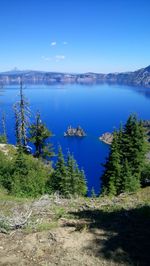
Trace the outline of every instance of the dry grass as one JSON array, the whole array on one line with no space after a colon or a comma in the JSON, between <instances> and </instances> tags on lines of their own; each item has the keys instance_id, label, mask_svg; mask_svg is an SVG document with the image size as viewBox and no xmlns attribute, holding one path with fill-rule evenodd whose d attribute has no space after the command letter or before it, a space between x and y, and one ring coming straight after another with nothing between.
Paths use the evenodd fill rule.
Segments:
<instances>
[{"instance_id":1,"label":"dry grass","mask_svg":"<svg viewBox=\"0 0 150 266\"><path fill-rule=\"evenodd\" d=\"M78 266L83 265L96 266L103 265L107 266L124 265L132 265L147 266L149 259L149 243L150 235L149 231L150 211L149 207L150 199L150 188L148 187L138 191L137 193L127 194L123 194L118 197L108 198L110 197L100 198L85 198L67 199L45 196L37 200L29 199L21 199L9 196L5 191L0 192L1 215L7 215L11 217L13 213L18 214L32 208L32 214L28 222L25 227L14 231L8 231L9 234L0 233L0 265L20 265L24 266L43 265Z\"/></svg>"}]
</instances>

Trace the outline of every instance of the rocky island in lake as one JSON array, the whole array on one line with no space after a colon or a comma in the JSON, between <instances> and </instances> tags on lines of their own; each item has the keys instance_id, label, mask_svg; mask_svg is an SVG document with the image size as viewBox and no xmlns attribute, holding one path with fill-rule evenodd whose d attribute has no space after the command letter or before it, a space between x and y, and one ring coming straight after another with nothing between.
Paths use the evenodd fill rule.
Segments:
<instances>
[{"instance_id":1,"label":"rocky island in lake","mask_svg":"<svg viewBox=\"0 0 150 266\"><path fill-rule=\"evenodd\" d=\"M99 137L99 141L100 140L109 145L111 145L113 140L113 133L107 132L103 134ZM150 120L142 120L142 124L145 130L146 136L147 141L150 142ZM150 159L150 152L148 155Z\"/></svg>"},{"instance_id":2,"label":"rocky island in lake","mask_svg":"<svg viewBox=\"0 0 150 266\"><path fill-rule=\"evenodd\" d=\"M109 145L111 145L113 140L113 134L108 132L107 132L103 134L101 134L103 135L99 137L100 140Z\"/></svg>"},{"instance_id":3,"label":"rocky island in lake","mask_svg":"<svg viewBox=\"0 0 150 266\"><path fill-rule=\"evenodd\" d=\"M66 136L71 137L69 136L73 137L71 136L81 137L85 137L86 135L85 131L79 126L76 128L72 128L70 125L67 130L64 134L65 137L68 137Z\"/></svg>"}]
</instances>

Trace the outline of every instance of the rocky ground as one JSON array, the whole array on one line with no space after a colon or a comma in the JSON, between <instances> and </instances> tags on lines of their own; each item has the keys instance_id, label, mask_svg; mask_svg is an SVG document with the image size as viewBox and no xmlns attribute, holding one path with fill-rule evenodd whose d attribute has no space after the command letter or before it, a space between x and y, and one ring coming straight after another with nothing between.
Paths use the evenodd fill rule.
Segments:
<instances>
[{"instance_id":1,"label":"rocky ground","mask_svg":"<svg viewBox=\"0 0 150 266\"><path fill-rule=\"evenodd\" d=\"M149 243L150 235L149 231L150 215L149 205L150 199L150 188L145 188L134 194L123 194L118 197L111 198L82 199L84 198L68 199L61 198L57 195L51 196L46 195L37 200L27 199L20 199L9 196L4 192L0 192L0 265L16 265L21 266L30 265L62 265L66 266L73 265L78 266L85 265L89 266L104 265L148 265L149 259Z\"/></svg>"}]
</instances>

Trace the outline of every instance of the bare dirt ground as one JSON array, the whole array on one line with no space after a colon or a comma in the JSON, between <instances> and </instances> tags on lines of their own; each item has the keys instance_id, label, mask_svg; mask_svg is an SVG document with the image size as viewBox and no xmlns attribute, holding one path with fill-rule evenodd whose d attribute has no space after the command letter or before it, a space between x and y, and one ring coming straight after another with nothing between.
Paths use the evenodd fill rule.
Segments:
<instances>
[{"instance_id":1,"label":"bare dirt ground","mask_svg":"<svg viewBox=\"0 0 150 266\"><path fill-rule=\"evenodd\" d=\"M35 233L25 234L21 231L13 232L13 234L8 236L1 236L1 248L0 252L1 258L1 265L65 265L109 265L111 264L105 262L99 258L92 255L90 251L86 250L86 249L93 240L93 234L84 232L80 233L74 231L74 228L58 228L49 232L50 231L39 232ZM118 265L113 263L111 265Z\"/></svg>"},{"instance_id":2,"label":"bare dirt ground","mask_svg":"<svg viewBox=\"0 0 150 266\"><path fill-rule=\"evenodd\" d=\"M85 199L63 199L57 196L50 197L46 195L37 200L16 199L0 193L0 266L12 265L19 266L31 266L36 265L47 266L51 265L70 266L91 266L104 265L108 266L123 265L128 265L149 266L149 243L150 235L149 231L150 225L150 212L149 208L150 196L150 188L146 188L135 194L126 195L124 194L117 198ZM17 225L12 231L11 225ZM24 225L16 227L26 221Z\"/></svg>"}]
</instances>

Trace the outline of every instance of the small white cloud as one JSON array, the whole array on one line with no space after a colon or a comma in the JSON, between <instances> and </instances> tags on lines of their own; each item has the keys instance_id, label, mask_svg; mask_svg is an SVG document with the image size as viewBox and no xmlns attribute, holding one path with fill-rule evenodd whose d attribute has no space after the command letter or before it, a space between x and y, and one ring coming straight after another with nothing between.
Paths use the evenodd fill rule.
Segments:
<instances>
[{"instance_id":1,"label":"small white cloud","mask_svg":"<svg viewBox=\"0 0 150 266\"><path fill-rule=\"evenodd\" d=\"M53 59L50 57L42 56L41 59L45 61L51 61Z\"/></svg>"},{"instance_id":2,"label":"small white cloud","mask_svg":"<svg viewBox=\"0 0 150 266\"><path fill-rule=\"evenodd\" d=\"M56 55L55 57L56 61L64 60L66 58L65 55Z\"/></svg>"},{"instance_id":3,"label":"small white cloud","mask_svg":"<svg viewBox=\"0 0 150 266\"><path fill-rule=\"evenodd\" d=\"M51 46L56 46L57 43L54 41L55 42L51 42Z\"/></svg>"},{"instance_id":4,"label":"small white cloud","mask_svg":"<svg viewBox=\"0 0 150 266\"><path fill-rule=\"evenodd\" d=\"M62 61L67 57L64 55L57 55L53 57L43 56L42 55L41 59L48 62L51 61L56 61L57 62Z\"/></svg>"},{"instance_id":5,"label":"small white cloud","mask_svg":"<svg viewBox=\"0 0 150 266\"><path fill-rule=\"evenodd\" d=\"M65 59L65 55L56 55L56 59L60 59L61 60Z\"/></svg>"},{"instance_id":6,"label":"small white cloud","mask_svg":"<svg viewBox=\"0 0 150 266\"><path fill-rule=\"evenodd\" d=\"M64 40L63 45L67 45L69 43L65 41Z\"/></svg>"}]
</instances>

